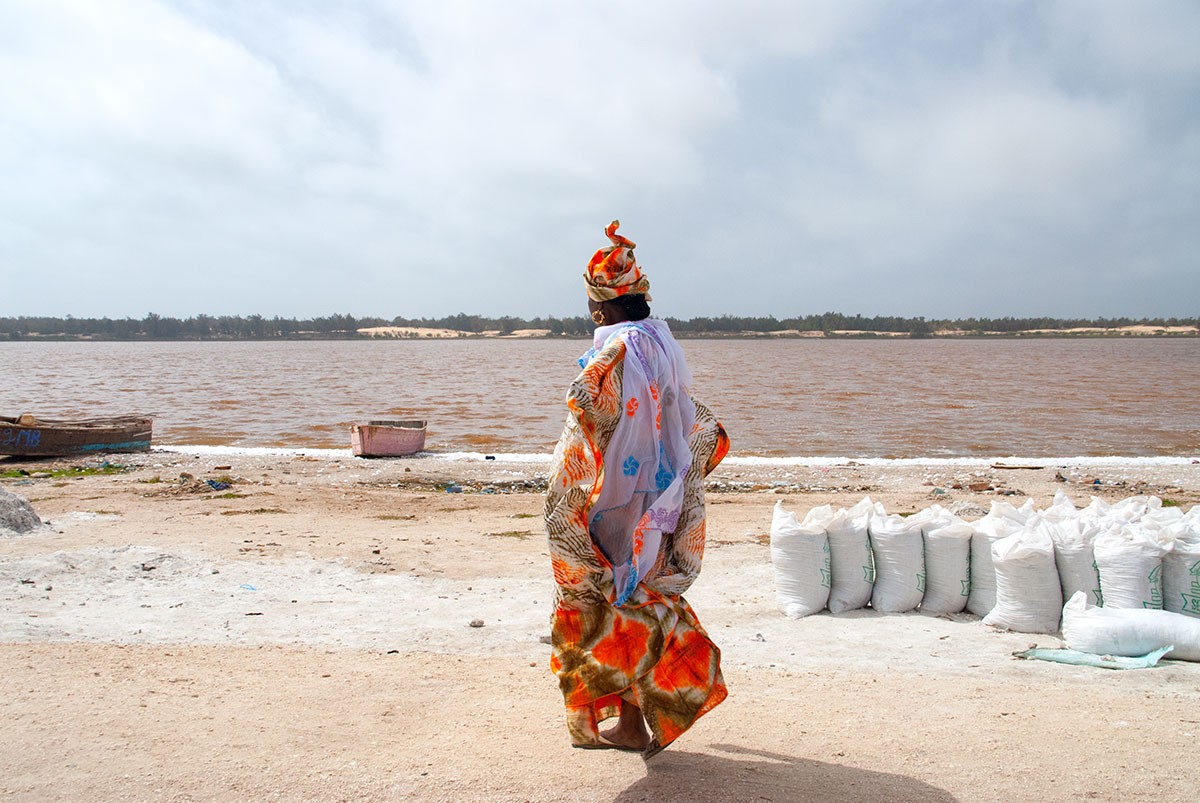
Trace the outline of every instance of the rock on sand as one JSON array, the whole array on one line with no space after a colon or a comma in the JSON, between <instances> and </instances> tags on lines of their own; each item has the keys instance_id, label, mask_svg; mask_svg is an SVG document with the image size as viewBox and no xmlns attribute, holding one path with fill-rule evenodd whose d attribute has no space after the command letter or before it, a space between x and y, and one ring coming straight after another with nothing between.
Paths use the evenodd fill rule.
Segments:
<instances>
[{"instance_id":1,"label":"rock on sand","mask_svg":"<svg viewBox=\"0 0 1200 803\"><path fill-rule=\"evenodd\" d=\"M28 533L42 526L42 522L33 509L29 502L20 496L0 488L0 535Z\"/></svg>"}]
</instances>

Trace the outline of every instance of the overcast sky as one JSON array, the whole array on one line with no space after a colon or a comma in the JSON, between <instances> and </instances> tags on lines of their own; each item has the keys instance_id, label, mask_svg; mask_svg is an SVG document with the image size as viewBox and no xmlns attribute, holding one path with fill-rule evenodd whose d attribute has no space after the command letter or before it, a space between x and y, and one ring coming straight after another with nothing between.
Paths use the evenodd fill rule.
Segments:
<instances>
[{"instance_id":1,"label":"overcast sky","mask_svg":"<svg viewBox=\"0 0 1200 803\"><path fill-rule=\"evenodd\" d=\"M801 315L828 311L907 316L1200 316L1200 4L1192 0L1073 0L1037 2L680 1L378 0L374 2L147 0L0 0L0 316L280 315L308 316L576 315L585 312L581 271L614 217L638 247L659 315Z\"/></svg>"}]
</instances>

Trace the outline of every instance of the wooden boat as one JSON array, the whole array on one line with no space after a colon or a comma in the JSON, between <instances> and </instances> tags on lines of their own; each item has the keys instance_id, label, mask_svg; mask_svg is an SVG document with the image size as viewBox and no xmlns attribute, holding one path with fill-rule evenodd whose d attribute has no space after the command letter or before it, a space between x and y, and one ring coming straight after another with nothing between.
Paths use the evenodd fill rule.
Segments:
<instances>
[{"instance_id":1,"label":"wooden boat","mask_svg":"<svg viewBox=\"0 0 1200 803\"><path fill-rule=\"evenodd\" d=\"M420 451L424 448L426 436L426 422L422 420L371 420L367 424L351 426L351 447L354 455L364 457L393 457L410 455Z\"/></svg>"},{"instance_id":2,"label":"wooden boat","mask_svg":"<svg viewBox=\"0 0 1200 803\"><path fill-rule=\"evenodd\" d=\"M152 436L152 417L139 415L67 420L43 419L27 414L14 418L0 416L0 454L31 457L83 455L100 453L146 451L150 449Z\"/></svg>"}]
</instances>

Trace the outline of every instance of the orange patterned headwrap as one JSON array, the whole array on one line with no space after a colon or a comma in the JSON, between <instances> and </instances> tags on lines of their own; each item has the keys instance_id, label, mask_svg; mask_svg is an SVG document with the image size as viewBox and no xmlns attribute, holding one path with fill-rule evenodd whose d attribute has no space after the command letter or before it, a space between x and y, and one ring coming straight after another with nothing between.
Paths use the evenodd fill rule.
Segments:
<instances>
[{"instance_id":1,"label":"orange patterned headwrap","mask_svg":"<svg viewBox=\"0 0 1200 803\"><path fill-rule=\"evenodd\" d=\"M616 233L620 222L614 220L605 229L605 233L612 242L612 246L599 249L591 259L584 274L589 298L597 302L605 302L629 293L644 294L648 302L652 300L649 294L649 281L636 264L634 253L635 243Z\"/></svg>"}]
</instances>

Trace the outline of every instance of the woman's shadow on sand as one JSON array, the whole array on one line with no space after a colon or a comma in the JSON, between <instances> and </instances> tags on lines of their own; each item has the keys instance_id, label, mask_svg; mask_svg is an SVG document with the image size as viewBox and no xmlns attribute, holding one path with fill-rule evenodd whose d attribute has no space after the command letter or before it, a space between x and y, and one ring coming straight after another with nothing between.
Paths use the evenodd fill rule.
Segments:
<instances>
[{"instance_id":1,"label":"woman's shadow on sand","mask_svg":"<svg viewBox=\"0 0 1200 803\"><path fill-rule=\"evenodd\" d=\"M745 758L734 758L669 749L647 761L646 775L616 797L614 803L639 803L643 801L723 801L778 801L782 802L825 801L920 801L924 803L953 803L956 799L946 791L909 777L826 763L726 744L712 744L711 749Z\"/></svg>"}]
</instances>

